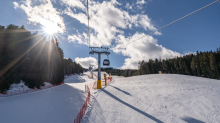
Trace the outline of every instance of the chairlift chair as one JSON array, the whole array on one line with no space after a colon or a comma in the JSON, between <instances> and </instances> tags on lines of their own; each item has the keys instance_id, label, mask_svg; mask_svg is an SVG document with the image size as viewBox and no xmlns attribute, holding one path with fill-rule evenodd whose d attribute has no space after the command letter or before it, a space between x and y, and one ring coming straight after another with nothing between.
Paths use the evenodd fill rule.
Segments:
<instances>
[{"instance_id":1,"label":"chairlift chair","mask_svg":"<svg viewBox=\"0 0 220 123\"><path fill-rule=\"evenodd\" d=\"M108 59L104 59L103 64L103 66L110 66L110 61Z\"/></svg>"}]
</instances>

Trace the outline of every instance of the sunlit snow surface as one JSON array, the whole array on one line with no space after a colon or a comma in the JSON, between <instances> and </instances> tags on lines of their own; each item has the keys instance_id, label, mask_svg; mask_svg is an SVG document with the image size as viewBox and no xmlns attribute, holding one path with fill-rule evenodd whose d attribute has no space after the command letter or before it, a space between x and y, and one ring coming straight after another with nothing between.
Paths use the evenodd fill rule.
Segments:
<instances>
[{"instance_id":1,"label":"sunlit snow surface","mask_svg":"<svg viewBox=\"0 0 220 123\"><path fill-rule=\"evenodd\" d=\"M114 76L113 81L110 85L100 90L93 91L93 97L89 108L83 120L83 123L127 123L155 123L153 122L162 123L162 122L169 123L219 123L220 119L220 81L216 80L199 77L188 76L184 75L170 74L153 74L149 75L144 75L132 77L126 77L128 78Z\"/></svg>"},{"instance_id":2,"label":"sunlit snow surface","mask_svg":"<svg viewBox=\"0 0 220 123\"><path fill-rule=\"evenodd\" d=\"M85 101L88 94L84 92L85 84L90 82L94 82L94 79L91 79L86 75L81 76L77 75L73 75L65 80L65 84L39 91L29 93L25 94L12 96L8 97L0 97L0 123L73 123L74 121ZM17 86L19 85L13 85L13 87Z\"/></svg>"},{"instance_id":3,"label":"sunlit snow surface","mask_svg":"<svg viewBox=\"0 0 220 123\"><path fill-rule=\"evenodd\" d=\"M112 83L100 90L92 90L91 101L85 116L82 121L84 123L151 123L157 122L159 123L163 122L168 123L219 123L220 119L220 81L206 78L181 75L171 74L153 74L151 75L144 75L132 77L120 77L114 76ZM84 92L85 84L96 81L84 74L83 76L74 75L65 80L65 84L51 88L26 94L0 98L0 123L73 123L88 94Z\"/></svg>"}]
</instances>

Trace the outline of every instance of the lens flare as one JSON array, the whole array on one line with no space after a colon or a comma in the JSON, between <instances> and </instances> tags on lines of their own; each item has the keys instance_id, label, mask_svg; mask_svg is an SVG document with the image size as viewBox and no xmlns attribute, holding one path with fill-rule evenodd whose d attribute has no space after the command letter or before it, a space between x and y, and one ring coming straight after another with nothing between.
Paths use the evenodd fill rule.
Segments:
<instances>
[{"instance_id":1,"label":"lens flare","mask_svg":"<svg viewBox=\"0 0 220 123\"><path fill-rule=\"evenodd\" d=\"M63 30L56 24L52 22L46 22L48 23L44 24L44 28L43 29L46 34L52 35L58 33L63 33Z\"/></svg>"}]
</instances>

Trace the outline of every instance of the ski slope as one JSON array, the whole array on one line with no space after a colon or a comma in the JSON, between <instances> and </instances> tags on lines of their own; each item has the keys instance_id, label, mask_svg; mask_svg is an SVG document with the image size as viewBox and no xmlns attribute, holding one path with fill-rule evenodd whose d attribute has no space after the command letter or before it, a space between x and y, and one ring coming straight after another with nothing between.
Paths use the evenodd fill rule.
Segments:
<instances>
[{"instance_id":1,"label":"ski slope","mask_svg":"<svg viewBox=\"0 0 220 123\"><path fill-rule=\"evenodd\" d=\"M93 90L93 96L86 114L82 121L84 123L155 123L163 123L161 122L170 123L220 123L220 81L216 80L199 77L188 76L184 75L170 74L152 74L150 75L144 75L132 77L121 77L113 76L113 82L109 85L99 90Z\"/></svg>"},{"instance_id":2,"label":"ski slope","mask_svg":"<svg viewBox=\"0 0 220 123\"><path fill-rule=\"evenodd\" d=\"M0 97L0 123L73 123L74 121L85 101L88 94L84 92L86 83L94 82L95 80L90 78L85 74L81 75L83 76L75 75L74 75L70 77L65 80L65 84L54 87L47 89L30 93L19 95L12 96L8 97Z\"/></svg>"}]
</instances>

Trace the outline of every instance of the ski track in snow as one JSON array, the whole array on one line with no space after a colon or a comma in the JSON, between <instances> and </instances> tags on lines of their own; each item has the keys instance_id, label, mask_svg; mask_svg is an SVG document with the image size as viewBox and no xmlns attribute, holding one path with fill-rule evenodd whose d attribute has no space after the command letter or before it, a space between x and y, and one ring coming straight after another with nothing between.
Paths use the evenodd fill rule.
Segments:
<instances>
[{"instance_id":1,"label":"ski track in snow","mask_svg":"<svg viewBox=\"0 0 220 123\"><path fill-rule=\"evenodd\" d=\"M160 123L164 122L167 123L194 123L192 122L201 123L219 123L220 119L220 81L218 80L204 78L200 77L196 77L184 75L172 74L153 74L149 75L145 75L130 77L121 77L113 76L113 82L106 87L99 90L93 90L92 94L93 98L91 102L87 112L82 122L85 123L114 123L151 123L155 122Z\"/></svg>"}]
</instances>

